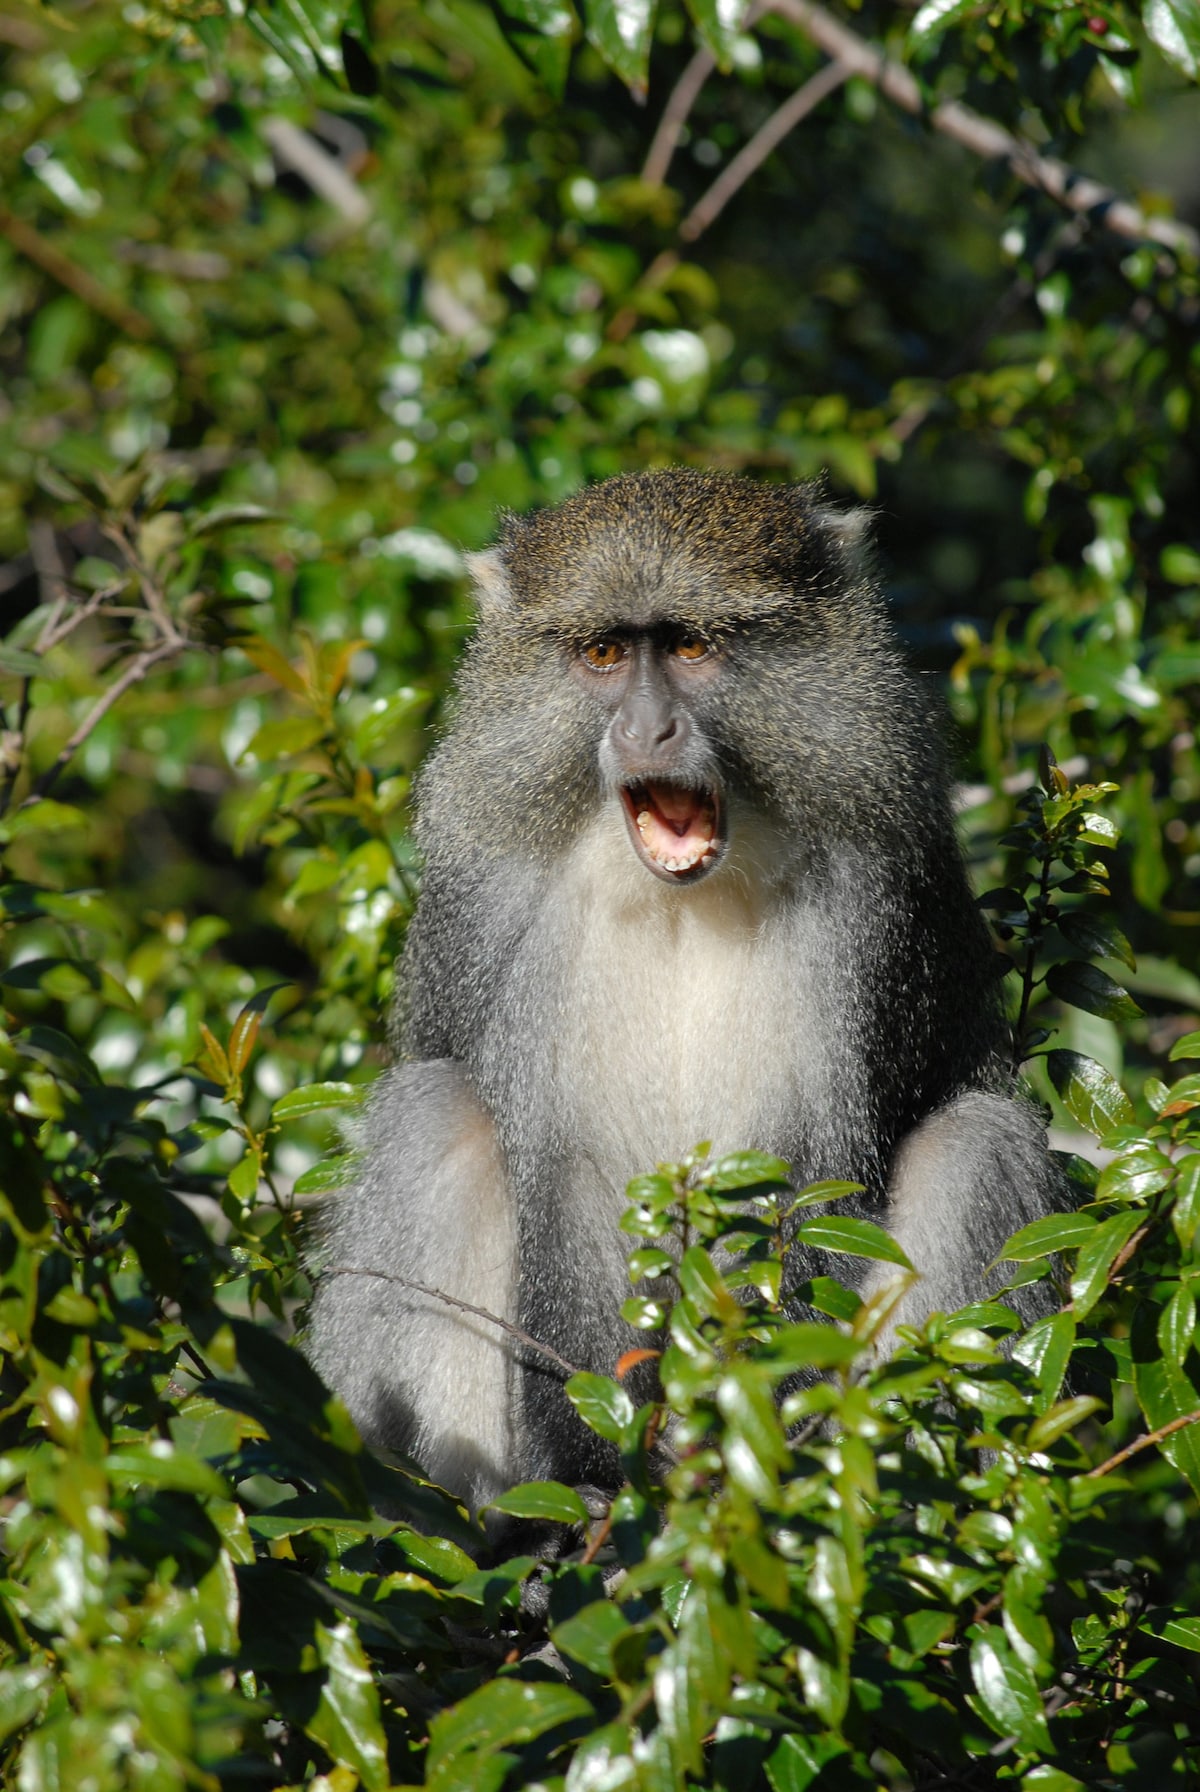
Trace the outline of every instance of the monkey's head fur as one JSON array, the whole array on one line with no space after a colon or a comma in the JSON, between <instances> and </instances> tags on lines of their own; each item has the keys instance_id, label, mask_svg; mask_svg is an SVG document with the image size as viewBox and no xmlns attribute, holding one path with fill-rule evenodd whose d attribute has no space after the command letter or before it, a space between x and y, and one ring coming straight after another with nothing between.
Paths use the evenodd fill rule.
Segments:
<instances>
[{"instance_id":1,"label":"monkey's head fur","mask_svg":"<svg viewBox=\"0 0 1200 1792\"><path fill-rule=\"evenodd\" d=\"M666 882L691 884L718 868L748 816L777 839L781 876L835 841L893 839L904 856L917 853L944 815L945 768L922 682L905 666L870 569L862 514L833 512L817 487L765 485L730 476L671 470L618 476L581 492L554 509L504 520L498 546L473 558L480 619L462 666L450 727L423 778L421 836L443 859L467 841L494 840L497 851L546 859L568 848L606 803L623 805L631 845L645 867Z\"/></svg>"}]
</instances>

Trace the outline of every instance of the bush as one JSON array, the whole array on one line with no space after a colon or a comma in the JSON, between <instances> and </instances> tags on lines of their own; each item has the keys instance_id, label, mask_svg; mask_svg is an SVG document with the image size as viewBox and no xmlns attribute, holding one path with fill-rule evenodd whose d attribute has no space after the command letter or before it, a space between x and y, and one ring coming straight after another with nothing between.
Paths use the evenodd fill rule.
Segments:
<instances>
[{"instance_id":1,"label":"bush","mask_svg":"<svg viewBox=\"0 0 1200 1792\"><path fill-rule=\"evenodd\" d=\"M0 674L3 678L0 1225L0 1778L21 1792L267 1786L643 1787L1158 1786L1197 1779L1195 1511L1200 1374L1195 1346L1200 984L1190 966L1200 848L1195 239L1150 199L1140 217L1053 196L1002 157L980 172L939 123L950 100L1126 186L1168 183L1189 161L1197 35L1193 0L1082 9L867 6L846 24L917 72L930 130L858 73L826 98L711 223L712 181L825 63L794 4L728 39L723 6L609 8L544 4L385 6L19 10L1 23L0 366ZM871 1345L887 1314L822 1278L802 1326L779 1309L781 1217L794 1201L831 1251L887 1256L886 1237L837 1218L836 1189L787 1191L780 1167L753 1156L660 1167L632 1188L637 1303L667 1402L634 1410L620 1378L576 1377L569 1396L621 1449L629 1483L599 1520L566 1488L514 1489L508 1550L559 1543L553 1562L506 1553L412 1465L373 1456L287 1339L310 1291L300 1253L307 1208L354 1171L335 1134L384 1059L384 1014L419 868L407 834L409 785L466 622L459 548L483 545L498 507L555 500L589 476L672 459L799 477L828 466L837 495L878 500L897 616L919 661L946 676L971 757L963 825L985 903L1008 957L1018 1048L1058 1124L1103 1146L1072 1162L1080 1208L1012 1241L1011 1274L1054 1278L1060 1311L1025 1333L993 1302L935 1320L880 1362ZM696 50L692 20L719 64L693 101L666 180L656 131ZM1171 155L1156 149L1143 86L1172 120ZM1021 769L1047 738L1038 787Z\"/></svg>"}]
</instances>

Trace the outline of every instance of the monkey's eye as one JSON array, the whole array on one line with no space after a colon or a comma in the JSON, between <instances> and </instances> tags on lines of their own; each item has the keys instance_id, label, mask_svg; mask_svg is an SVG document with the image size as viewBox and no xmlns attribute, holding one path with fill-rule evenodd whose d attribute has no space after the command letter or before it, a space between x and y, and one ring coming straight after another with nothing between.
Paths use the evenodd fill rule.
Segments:
<instances>
[{"instance_id":1,"label":"monkey's eye","mask_svg":"<svg viewBox=\"0 0 1200 1792\"><path fill-rule=\"evenodd\" d=\"M585 662L595 670L606 671L614 669L624 661L628 652L627 643L616 637L602 637L583 645L580 651Z\"/></svg>"},{"instance_id":2,"label":"monkey's eye","mask_svg":"<svg viewBox=\"0 0 1200 1792\"><path fill-rule=\"evenodd\" d=\"M684 632L674 638L670 649L674 657L687 661L696 661L707 657L713 650L713 644L708 638L698 632Z\"/></svg>"}]
</instances>

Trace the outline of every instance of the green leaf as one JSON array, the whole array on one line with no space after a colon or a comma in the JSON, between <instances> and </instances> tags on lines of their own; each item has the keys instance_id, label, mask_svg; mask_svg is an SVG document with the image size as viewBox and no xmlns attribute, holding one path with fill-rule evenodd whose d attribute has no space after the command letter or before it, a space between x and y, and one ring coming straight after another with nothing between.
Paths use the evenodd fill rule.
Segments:
<instances>
[{"instance_id":1,"label":"green leaf","mask_svg":"<svg viewBox=\"0 0 1200 1792\"><path fill-rule=\"evenodd\" d=\"M841 1180L826 1180L810 1184L796 1194L790 1204L790 1211L794 1212L810 1205L830 1203L865 1191L862 1184Z\"/></svg>"},{"instance_id":2,"label":"green leaf","mask_svg":"<svg viewBox=\"0 0 1200 1792\"><path fill-rule=\"evenodd\" d=\"M348 1618L327 1627L318 1621L315 1628L317 1654L325 1673L316 1712L304 1725L306 1732L329 1752L335 1763L352 1768L369 1792L383 1792L391 1784L377 1689L357 1633Z\"/></svg>"},{"instance_id":3,"label":"green leaf","mask_svg":"<svg viewBox=\"0 0 1200 1792\"><path fill-rule=\"evenodd\" d=\"M366 1086L340 1082L324 1082L310 1085L291 1091L278 1099L271 1109L271 1119L276 1122L319 1111L360 1106L366 1100L367 1090Z\"/></svg>"},{"instance_id":4,"label":"green leaf","mask_svg":"<svg viewBox=\"0 0 1200 1792\"><path fill-rule=\"evenodd\" d=\"M1051 966L1046 975L1046 985L1060 1000L1111 1021L1135 1018L1143 1012L1129 993L1104 972L1094 965L1078 961L1068 961Z\"/></svg>"},{"instance_id":5,"label":"green leaf","mask_svg":"<svg viewBox=\"0 0 1200 1792\"><path fill-rule=\"evenodd\" d=\"M1057 923L1060 932L1069 943L1085 955L1118 958L1132 970L1136 970L1136 961L1126 936L1108 916L1095 914L1085 910L1076 910L1061 915Z\"/></svg>"},{"instance_id":6,"label":"green leaf","mask_svg":"<svg viewBox=\"0 0 1200 1792\"><path fill-rule=\"evenodd\" d=\"M679 1265L678 1276L682 1293L704 1315L711 1315L728 1323L736 1318L740 1310L737 1302L727 1287L707 1251L702 1246L692 1246L684 1254Z\"/></svg>"},{"instance_id":7,"label":"green leaf","mask_svg":"<svg viewBox=\"0 0 1200 1792\"><path fill-rule=\"evenodd\" d=\"M1160 1628L1153 1628L1147 1623L1138 1627L1162 1639L1194 1652L1200 1652L1200 1617L1174 1617L1163 1622Z\"/></svg>"},{"instance_id":8,"label":"green leaf","mask_svg":"<svg viewBox=\"0 0 1200 1792\"><path fill-rule=\"evenodd\" d=\"M730 5L728 0L687 0L688 8L701 38L723 72L731 67L735 42L744 27L746 15L749 9L748 0L736 0L736 4Z\"/></svg>"},{"instance_id":9,"label":"green leaf","mask_svg":"<svg viewBox=\"0 0 1200 1792\"><path fill-rule=\"evenodd\" d=\"M1094 812L1085 812L1079 816L1080 829L1077 838L1084 843L1112 849L1120 842L1120 831L1114 822L1102 814Z\"/></svg>"},{"instance_id":10,"label":"green leaf","mask_svg":"<svg viewBox=\"0 0 1200 1792\"><path fill-rule=\"evenodd\" d=\"M649 57L657 0L586 0L586 35L603 59L635 93L644 93L647 84Z\"/></svg>"},{"instance_id":11,"label":"green leaf","mask_svg":"<svg viewBox=\"0 0 1200 1792\"><path fill-rule=\"evenodd\" d=\"M630 1397L616 1381L587 1372L582 1372L570 1377L565 1386L565 1392L583 1421L599 1435L613 1442L620 1442L624 1431L633 1419L634 1409Z\"/></svg>"},{"instance_id":12,"label":"green leaf","mask_svg":"<svg viewBox=\"0 0 1200 1792\"><path fill-rule=\"evenodd\" d=\"M1180 1079L1165 1091L1166 1098L1158 1109L1159 1117L1173 1119L1200 1106L1200 1074L1191 1074Z\"/></svg>"},{"instance_id":13,"label":"green leaf","mask_svg":"<svg viewBox=\"0 0 1200 1792\"><path fill-rule=\"evenodd\" d=\"M998 1260L1022 1263L1034 1261L1055 1252L1082 1245L1100 1223L1095 1215L1083 1211L1049 1216L1023 1227L1006 1242Z\"/></svg>"},{"instance_id":14,"label":"green leaf","mask_svg":"<svg viewBox=\"0 0 1200 1792\"><path fill-rule=\"evenodd\" d=\"M572 46L578 28L575 12L568 0L490 0L491 6L507 41L518 57L537 77L555 99L561 99L565 87Z\"/></svg>"},{"instance_id":15,"label":"green leaf","mask_svg":"<svg viewBox=\"0 0 1200 1792\"><path fill-rule=\"evenodd\" d=\"M914 1267L893 1238L873 1222L826 1213L807 1220L797 1229L797 1239L810 1246L874 1260L892 1262L908 1270Z\"/></svg>"},{"instance_id":16,"label":"green leaf","mask_svg":"<svg viewBox=\"0 0 1200 1792\"><path fill-rule=\"evenodd\" d=\"M0 1671L0 1742L16 1733L33 1719L42 1715L55 1683L54 1671L48 1661L31 1661L9 1666Z\"/></svg>"},{"instance_id":17,"label":"green leaf","mask_svg":"<svg viewBox=\"0 0 1200 1792\"><path fill-rule=\"evenodd\" d=\"M847 1743L829 1734L816 1736L790 1732L783 1735L763 1767L772 1792L805 1792L824 1783L837 1784L837 1768L826 1774L826 1768L851 1752Z\"/></svg>"},{"instance_id":18,"label":"green leaf","mask_svg":"<svg viewBox=\"0 0 1200 1792\"><path fill-rule=\"evenodd\" d=\"M783 1328L773 1335L765 1349L765 1358L775 1370L789 1373L802 1368L830 1369L839 1367L852 1361L869 1347L861 1340L853 1337L833 1325L823 1325L813 1322L800 1322Z\"/></svg>"},{"instance_id":19,"label":"green leaf","mask_svg":"<svg viewBox=\"0 0 1200 1792\"><path fill-rule=\"evenodd\" d=\"M750 1188L762 1185L786 1185L790 1176L790 1166L779 1158L755 1151L745 1151L725 1155L707 1167L700 1178L702 1186L717 1192Z\"/></svg>"},{"instance_id":20,"label":"green leaf","mask_svg":"<svg viewBox=\"0 0 1200 1792\"><path fill-rule=\"evenodd\" d=\"M618 1606L606 1599L588 1605L565 1621L551 1626L551 1638L558 1649L599 1676L611 1680L613 1673L612 1649L632 1628L628 1619Z\"/></svg>"},{"instance_id":21,"label":"green leaf","mask_svg":"<svg viewBox=\"0 0 1200 1792\"><path fill-rule=\"evenodd\" d=\"M528 1683L511 1679L494 1679L433 1719L424 1778L429 1792L450 1792L450 1788L463 1789L476 1785L475 1773L479 1759L516 1744L527 1743L564 1724L590 1721L594 1715L589 1701L572 1688L559 1682Z\"/></svg>"},{"instance_id":22,"label":"green leaf","mask_svg":"<svg viewBox=\"0 0 1200 1792\"><path fill-rule=\"evenodd\" d=\"M1052 1401L1060 1389L1076 1338L1076 1323L1073 1313L1061 1312L1035 1323L1012 1346L1012 1356L1031 1370L1045 1398Z\"/></svg>"},{"instance_id":23,"label":"green leaf","mask_svg":"<svg viewBox=\"0 0 1200 1792\"><path fill-rule=\"evenodd\" d=\"M1174 1175L1173 1161L1149 1141L1140 1141L1123 1150L1101 1172L1094 1191L1096 1201L1115 1200L1129 1201L1144 1200L1168 1186Z\"/></svg>"},{"instance_id":24,"label":"green leaf","mask_svg":"<svg viewBox=\"0 0 1200 1792\"><path fill-rule=\"evenodd\" d=\"M322 1160L298 1176L294 1184L294 1193L301 1194L324 1193L346 1187L362 1167L365 1155L360 1151L348 1151Z\"/></svg>"},{"instance_id":25,"label":"green leaf","mask_svg":"<svg viewBox=\"0 0 1200 1792\"><path fill-rule=\"evenodd\" d=\"M927 0L916 13L909 27L909 40L915 44L938 36L952 24L978 12L978 0Z\"/></svg>"},{"instance_id":26,"label":"green leaf","mask_svg":"<svg viewBox=\"0 0 1200 1792\"><path fill-rule=\"evenodd\" d=\"M326 724L317 716L301 716L268 722L257 730L243 751L241 760L252 758L258 761L264 761L301 754L317 744L326 734Z\"/></svg>"},{"instance_id":27,"label":"green leaf","mask_svg":"<svg viewBox=\"0 0 1200 1792\"><path fill-rule=\"evenodd\" d=\"M1160 1357L1147 1361L1133 1360L1134 1389L1148 1426L1154 1432L1177 1419L1189 1418L1200 1411L1200 1392L1180 1366ZM1189 1482L1194 1492L1200 1495L1200 1421L1185 1426L1159 1441L1159 1450Z\"/></svg>"},{"instance_id":28,"label":"green leaf","mask_svg":"<svg viewBox=\"0 0 1200 1792\"><path fill-rule=\"evenodd\" d=\"M230 503L217 505L206 511L195 514L188 523L186 533L187 539L194 539L205 533L239 524L271 520L279 517L282 513L251 503Z\"/></svg>"},{"instance_id":29,"label":"green leaf","mask_svg":"<svg viewBox=\"0 0 1200 1792\"><path fill-rule=\"evenodd\" d=\"M1045 1450L1061 1436L1073 1429L1085 1419L1104 1407L1105 1402L1093 1396L1076 1396L1057 1403L1034 1422L1027 1435L1026 1444L1031 1451Z\"/></svg>"},{"instance_id":30,"label":"green leaf","mask_svg":"<svg viewBox=\"0 0 1200 1792\"><path fill-rule=\"evenodd\" d=\"M171 1489L219 1499L229 1499L229 1490L222 1478L208 1463L162 1439L155 1439L144 1444L134 1443L123 1444L109 1453L104 1463L106 1473L115 1481L135 1486L145 1485Z\"/></svg>"},{"instance_id":31,"label":"green leaf","mask_svg":"<svg viewBox=\"0 0 1200 1792\"><path fill-rule=\"evenodd\" d=\"M1172 1225L1181 1244L1186 1249L1190 1247L1200 1224L1200 1151L1189 1155L1178 1162L1175 1199L1171 1212Z\"/></svg>"},{"instance_id":32,"label":"green leaf","mask_svg":"<svg viewBox=\"0 0 1200 1792\"><path fill-rule=\"evenodd\" d=\"M1181 1283L1160 1313L1156 1330L1159 1346L1167 1360L1181 1366L1188 1353L1195 1332L1196 1320L1196 1298L1192 1287Z\"/></svg>"},{"instance_id":33,"label":"green leaf","mask_svg":"<svg viewBox=\"0 0 1200 1792\"><path fill-rule=\"evenodd\" d=\"M1168 1055L1172 1061L1187 1058L1200 1059L1200 1029L1186 1034L1174 1042Z\"/></svg>"},{"instance_id":34,"label":"green leaf","mask_svg":"<svg viewBox=\"0 0 1200 1792\"><path fill-rule=\"evenodd\" d=\"M1015 1736L1022 1749L1031 1754L1052 1753L1052 1745L1040 1694L1030 1671L1013 1651L1005 1634L994 1626L989 1626L972 1642L970 1654L971 1675L986 1719L1001 1737Z\"/></svg>"},{"instance_id":35,"label":"green leaf","mask_svg":"<svg viewBox=\"0 0 1200 1792\"><path fill-rule=\"evenodd\" d=\"M1192 80L1200 79L1200 3L1196 0L1145 0L1142 9L1142 19L1148 35L1165 57Z\"/></svg>"},{"instance_id":36,"label":"green leaf","mask_svg":"<svg viewBox=\"0 0 1200 1792\"><path fill-rule=\"evenodd\" d=\"M79 808L50 799L41 799L9 813L0 824L0 840L5 842L36 832L61 832L87 826L87 818Z\"/></svg>"},{"instance_id":37,"label":"green leaf","mask_svg":"<svg viewBox=\"0 0 1200 1792\"><path fill-rule=\"evenodd\" d=\"M0 670L24 679L41 676L44 670L43 660L40 655L0 643Z\"/></svg>"},{"instance_id":38,"label":"green leaf","mask_svg":"<svg viewBox=\"0 0 1200 1792\"><path fill-rule=\"evenodd\" d=\"M576 1751L566 1775L563 1792L634 1792L648 1783L642 1778L633 1754L633 1732L628 1724L614 1723L605 1726L585 1738Z\"/></svg>"},{"instance_id":39,"label":"green leaf","mask_svg":"<svg viewBox=\"0 0 1200 1792\"><path fill-rule=\"evenodd\" d=\"M815 1310L845 1324L852 1323L862 1304L861 1297L833 1278L824 1276L816 1276L805 1283L800 1294L801 1299Z\"/></svg>"},{"instance_id":40,"label":"green leaf","mask_svg":"<svg viewBox=\"0 0 1200 1792\"><path fill-rule=\"evenodd\" d=\"M1110 1270L1116 1258L1129 1240L1145 1221L1146 1215L1138 1209L1130 1209L1118 1213L1098 1225L1080 1248L1069 1288L1077 1320L1086 1317L1106 1289Z\"/></svg>"},{"instance_id":41,"label":"green leaf","mask_svg":"<svg viewBox=\"0 0 1200 1792\"><path fill-rule=\"evenodd\" d=\"M364 719L356 729L353 738L356 751L363 760L370 760L400 727L413 725L428 705L430 698L429 692L412 687L404 687L387 697L376 699Z\"/></svg>"},{"instance_id":42,"label":"green leaf","mask_svg":"<svg viewBox=\"0 0 1200 1792\"><path fill-rule=\"evenodd\" d=\"M1074 1051L1059 1049L1047 1054L1047 1070L1054 1088L1070 1114L1088 1131L1101 1138L1119 1125L1132 1123L1135 1118L1134 1107L1114 1076L1094 1060Z\"/></svg>"},{"instance_id":43,"label":"green leaf","mask_svg":"<svg viewBox=\"0 0 1200 1792\"><path fill-rule=\"evenodd\" d=\"M486 1509L525 1519L538 1519L573 1525L585 1525L589 1516L587 1508L579 1494L572 1488L556 1482L539 1481L520 1484L508 1490L489 1503Z\"/></svg>"}]
</instances>

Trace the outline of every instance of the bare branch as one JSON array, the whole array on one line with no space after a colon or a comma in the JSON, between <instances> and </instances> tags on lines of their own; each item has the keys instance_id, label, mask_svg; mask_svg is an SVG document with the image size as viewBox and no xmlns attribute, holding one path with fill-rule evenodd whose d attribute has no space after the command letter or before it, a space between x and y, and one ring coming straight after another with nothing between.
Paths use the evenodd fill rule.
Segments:
<instances>
[{"instance_id":1,"label":"bare branch","mask_svg":"<svg viewBox=\"0 0 1200 1792\"><path fill-rule=\"evenodd\" d=\"M927 111L918 83L908 69L868 43L812 0L768 0L770 10L798 27L828 55L880 89L892 102L913 115L927 116L932 126L981 158L1004 160L1022 181L1047 193L1071 212L1092 215L1114 234L1137 240L1149 240L1193 256L1200 255L1200 233L1180 221L1151 217L1110 189L1055 158L1042 156L1030 145L1000 125L954 100Z\"/></svg>"},{"instance_id":2,"label":"bare branch","mask_svg":"<svg viewBox=\"0 0 1200 1792\"><path fill-rule=\"evenodd\" d=\"M1144 1434L1101 1464L1086 1472L1084 1479L1098 1478L1108 1473L1135 1454L1160 1442L1167 1437L1184 1428L1200 1422L1200 1408L1176 1418L1148 1433Z\"/></svg>"},{"instance_id":3,"label":"bare branch","mask_svg":"<svg viewBox=\"0 0 1200 1792\"><path fill-rule=\"evenodd\" d=\"M642 179L651 185L662 185L690 112L708 77L717 66L716 58L703 44L696 52L669 96L642 170ZM739 29L747 33L768 8L768 0L755 0L747 9Z\"/></svg>"},{"instance_id":4,"label":"bare branch","mask_svg":"<svg viewBox=\"0 0 1200 1792\"><path fill-rule=\"evenodd\" d=\"M186 637L174 631L169 637L140 652L129 662L121 676L100 696L71 736L51 765L36 781L20 808L46 797L76 752L118 700L156 665L178 653L186 644Z\"/></svg>"},{"instance_id":5,"label":"bare branch","mask_svg":"<svg viewBox=\"0 0 1200 1792\"><path fill-rule=\"evenodd\" d=\"M791 131L854 72L848 64L836 59L816 73L786 100L724 169L680 225L679 236L685 242L695 241L712 223L741 187Z\"/></svg>"},{"instance_id":6,"label":"bare branch","mask_svg":"<svg viewBox=\"0 0 1200 1792\"><path fill-rule=\"evenodd\" d=\"M107 319L125 333L141 340L149 340L155 335L151 324L143 315L112 292L89 271L74 261L32 226L0 203L0 231L18 252L57 282L76 294L89 308Z\"/></svg>"},{"instance_id":7,"label":"bare branch","mask_svg":"<svg viewBox=\"0 0 1200 1792\"><path fill-rule=\"evenodd\" d=\"M342 1275L367 1277L384 1281L427 1296L455 1309L480 1318L502 1330L519 1342L553 1362L569 1376L582 1372L551 1348L511 1322L487 1310L449 1295L441 1290L395 1274L379 1270L346 1266L338 1266L321 1270L321 1278Z\"/></svg>"},{"instance_id":8,"label":"bare branch","mask_svg":"<svg viewBox=\"0 0 1200 1792\"><path fill-rule=\"evenodd\" d=\"M313 135L286 118L277 116L264 119L258 128L279 162L301 176L316 193L338 212L351 229L362 227L372 214L371 202L337 157L331 154Z\"/></svg>"},{"instance_id":9,"label":"bare branch","mask_svg":"<svg viewBox=\"0 0 1200 1792\"><path fill-rule=\"evenodd\" d=\"M701 46L695 53L668 98L643 166L641 177L646 183L657 186L663 184L688 116L708 77L716 67L716 60L707 47Z\"/></svg>"}]
</instances>

